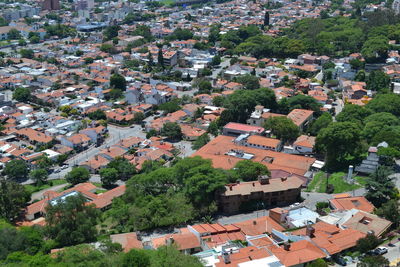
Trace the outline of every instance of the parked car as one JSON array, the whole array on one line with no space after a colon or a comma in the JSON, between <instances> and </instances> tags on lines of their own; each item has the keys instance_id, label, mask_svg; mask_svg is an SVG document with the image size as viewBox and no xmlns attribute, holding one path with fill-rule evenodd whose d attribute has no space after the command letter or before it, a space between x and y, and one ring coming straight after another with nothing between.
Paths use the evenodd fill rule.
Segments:
<instances>
[{"instance_id":1,"label":"parked car","mask_svg":"<svg viewBox=\"0 0 400 267\"><path fill-rule=\"evenodd\" d=\"M375 249L375 254L378 255L382 255L388 252L388 249L385 247L379 247Z\"/></svg>"},{"instance_id":2,"label":"parked car","mask_svg":"<svg viewBox=\"0 0 400 267\"><path fill-rule=\"evenodd\" d=\"M342 266L347 266L347 264L346 260L342 257L338 256L340 257L338 257L335 259L336 263L337 263Z\"/></svg>"}]
</instances>

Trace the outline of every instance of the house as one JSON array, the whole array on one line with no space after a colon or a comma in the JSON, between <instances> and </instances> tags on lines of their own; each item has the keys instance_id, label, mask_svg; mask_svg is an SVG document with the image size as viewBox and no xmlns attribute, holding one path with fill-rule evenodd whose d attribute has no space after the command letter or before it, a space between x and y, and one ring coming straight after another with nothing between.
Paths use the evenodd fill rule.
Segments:
<instances>
[{"instance_id":1,"label":"house","mask_svg":"<svg viewBox=\"0 0 400 267\"><path fill-rule=\"evenodd\" d=\"M47 144L53 141L53 138L45 134L35 130L31 128L25 128L18 130L15 132L17 136L27 140L31 143L37 145L42 145Z\"/></svg>"},{"instance_id":2,"label":"house","mask_svg":"<svg viewBox=\"0 0 400 267\"><path fill-rule=\"evenodd\" d=\"M296 154L303 154L305 155L314 153L314 149L316 137L311 136L307 135L300 135L293 144L293 146L286 146L284 147L284 151L285 153Z\"/></svg>"},{"instance_id":3,"label":"house","mask_svg":"<svg viewBox=\"0 0 400 267\"><path fill-rule=\"evenodd\" d=\"M59 202L70 196L75 196L79 194L86 198L88 204L93 204L100 209L104 209L110 206L113 198L121 196L125 191L125 185L117 187L111 190L99 195L95 194L97 187L91 183L82 183L77 185L60 193L53 191L47 191L44 196L44 198L37 202L31 204L26 207L25 216L27 220L31 221L37 219L45 214L47 205L55 205Z\"/></svg>"},{"instance_id":4,"label":"house","mask_svg":"<svg viewBox=\"0 0 400 267\"><path fill-rule=\"evenodd\" d=\"M108 131L106 127L102 126L98 126L94 128L87 128L80 131L78 132L87 136L91 139L91 143L100 144L103 139L103 135Z\"/></svg>"},{"instance_id":5,"label":"house","mask_svg":"<svg viewBox=\"0 0 400 267\"><path fill-rule=\"evenodd\" d=\"M183 253L190 255L202 251L202 250L199 238L194 234L187 228L182 228L179 233L175 234L171 234L153 239L151 240L152 246L155 249L161 246L168 245L176 245L177 249Z\"/></svg>"},{"instance_id":6,"label":"house","mask_svg":"<svg viewBox=\"0 0 400 267\"><path fill-rule=\"evenodd\" d=\"M290 119L301 129L299 130L304 130L307 126L313 119L313 114L314 112L310 110L300 109L294 109L286 116Z\"/></svg>"},{"instance_id":7,"label":"house","mask_svg":"<svg viewBox=\"0 0 400 267\"><path fill-rule=\"evenodd\" d=\"M280 179L272 179L267 176L260 176L258 181L246 182L240 182L229 184L225 186L225 192L220 195L218 205L223 212L227 214L232 214L240 211L246 203L257 201L268 207L278 205L285 205L296 202L299 198L303 181L296 177L289 179L284 178Z\"/></svg>"},{"instance_id":8,"label":"house","mask_svg":"<svg viewBox=\"0 0 400 267\"><path fill-rule=\"evenodd\" d=\"M116 234L110 235L110 238L113 243L117 243L121 244L122 248L125 253L130 251L132 249L142 249L143 247L142 243L139 237L136 232L130 232L132 233L128 233Z\"/></svg>"},{"instance_id":9,"label":"house","mask_svg":"<svg viewBox=\"0 0 400 267\"><path fill-rule=\"evenodd\" d=\"M307 240L301 240L290 243L289 242L285 243L281 246L277 247L273 246L269 249L273 255L277 257L283 265L288 267L293 266L303 266L307 263L315 260L320 258L324 258L328 256L327 254L323 252L320 248L311 242Z\"/></svg>"},{"instance_id":10,"label":"house","mask_svg":"<svg viewBox=\"0 0 400 267\"><path fill-rule=\"evenodd\" d=\"M375 208L373 204L368 201L365 197L361 196L359 196L353 197L348 194L338 194L340 195L335 195L333 199L329 200L331 207L335 210L347 210L356 209L370 213L374 211Z\"/></svg>"},{"instance_id":11,"label":"house","mask_svg":"<svg viewBox=\"0 0 400 267\"><path fill-rule=\"evenodd\" d=\"M291 235L304 236L308 237L315 244L320 248L324 250L330 254L328 255L334 255L343 251L345 251L356 246L359 239L363 238L367 235L360 231L353 229L341 229L337 226L326 223L322 221L320 221L312 225L308 224L306 227L292 232Z\"/></svg>"},{"instance_id":12,"label":"house","mask_svg":"<svg viewBox=\"0 0 400 267\"><path fill-rule=\"evenodd\" d=\"M264 132L264 128L256 126L249 125L245 124L231 122L229 123L223 127L223 134L229 136L238 136L244 134L256 134L260 135Z\"/></svg>"},{"instance_id":13,"label":"house","mask_svg":"<svg viewBox=\"0 0 400 267\"><path fill-rule=\"evenodd\" d=\"M81 151L87 149L89 146L91 142L91 138L88 135L80 133L79 134L75 134L69 137L61 137L61 144L65 146L69 147L77 151Z\"/></svg>"},{"instance_id":14,"label":"house","mask_svg":"<svg viewBox=\"0 0 400 267\"><path fill-rule=\"evenodd\" d=\"M207 133L208 132L199 128L184 124L180 124L182 133L184 139L189 141L193 141L195 140L202 135Z\"/></svg>"},{"instance_id":15,"label":"house","mask_svg":"<svg viewBox=\"0 0 400 267\"><path fill-rule=\"evenodd\" d=\"M274 151L280 151L282 146L282 142L279 139L269 138L257 135L250 135L245 141L245 146Z\"/></svg>"},{"instance_id":16,"label":"house","mask_svg":"<svg viewBox=\"0 0 400 267\"><path fill-rule=\"evenodd\" d=\"M378 237L380 237L388 231L392 223L389 221L371 213L366 212L356 209L347 210L337 211L331 213L325 216L320 217L319 220L330 224L338 226L342 229L353 229L361 232L365 234L373 234Z\"/></svg>"},{"instance_id":17,"label":"house","mask_svg":"<svg viewBox=\"0 0 400 267\"><path fill-rule=\"evenodd\" d=\"M255 109L250 116L250 117L247 121L246 120L247 124L254 126L258 126L262 127L267 119L273 117L281 116L285 116L285 115L273 113L270 112L270 109L264 108L264 106L258 105L255 108Z\"/></svg>"},{"instance_id":18,"label":"house","mask_svg":"<svg viewBox=\"0 0 400 267\"><path fill-rule=\"evenodd\" d=\"M206 159L211 159L214 168L232 169L238 161L246 159L263 164L271 170L278 169L302 176L309 171L311 166L315 162L314 158L297 155L293 155L285 153L262 149L244 146L234 141L241 136L235 138L230 136L220 135L212 140L193 154L192 156L200 156Z\"/></svg>"},{"instance_id":19,"label":"house","mask_svg":"<svg viewBox=\"0 0 400 267\"><path fill-rule=\"evenodd\" d=\"M218 256L218 261L215 265L215 267L229 267L233 266L244 267L258 266L279 267L285 267L275 255L270 255L267 249L253 246L247 246L249 247L240 248L234 250L229 247L223 247L222 254L221 256Z\"/></svg>"}]
</instances>

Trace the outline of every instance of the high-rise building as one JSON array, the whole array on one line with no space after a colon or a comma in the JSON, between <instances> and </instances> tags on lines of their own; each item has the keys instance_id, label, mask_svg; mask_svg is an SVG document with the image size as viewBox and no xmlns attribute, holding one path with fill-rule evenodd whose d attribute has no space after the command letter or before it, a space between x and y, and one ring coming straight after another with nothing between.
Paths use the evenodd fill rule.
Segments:
<instances>
[{"instance_id":1,"label":"high-rise building","mask_svg":"<svg viewBox=\"0 0 400 267\"><path fill-rule=\"evenodd\" d=\"M60 9L60 5L59 0L44 0L42 4L42 8L45 10L58 10Z\"/></svg>"}]
</instances>

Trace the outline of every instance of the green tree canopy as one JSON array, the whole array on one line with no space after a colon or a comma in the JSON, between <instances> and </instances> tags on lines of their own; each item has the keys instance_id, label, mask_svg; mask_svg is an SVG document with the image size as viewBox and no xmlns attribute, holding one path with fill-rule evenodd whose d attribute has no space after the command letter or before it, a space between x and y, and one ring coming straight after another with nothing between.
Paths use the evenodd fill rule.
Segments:
<instances>
[{"instance_id":1,"label":"green tree canopy","mask_svg":"<svg viewBox=\"0 0 400 267\"><path fill-rule=\"evenodd\" d=\"M180 140L182 137L182 133L181 128L178 123L172 122L166 122L163 126L161 130L161 135L165 136L170 139L175 140Z\"/></svg>"},{"instance_id":2,"label":"green tree canopy","mask_svg":"<svg viewBox=\"0 0 400 267\"><path fill-rule=\"evenodd\" d=\"M17 219L19 215L21 215L22 210L25 206L26 203L30 200L30 196L23 186L17 183L12 181L6 180L2 177L0 177L0 218L4 218L8 221L13 222Z\"/></svg>"},{"instance_id":3,"label":"green tree canopy","mask_svg":"<svg viewBox=\"0 0 400 267\"><path fill-rule=\"evenodd\" d=\"M126 90L126 83L125 77L117 73L114 73L110 78L110 86L115 89L118 89L124 91Z\"/></svg>"},{"instance_id":4,"label":"green tree canopy","mask_svg":"<svg viewBox=\"0 0 400 267\"><path fill-rule=\"evenodd\" d=\"M96 227L99 211L92 205L87 205L85 197L80 194L76 196L70 196L61 201L51 204L46 207L46 234L57 242L60 247L74 245L86 242L91 242L95 240L97 233Z\"/></svg>"},{"instance_id":5,"label":"green tree canopy","mask_svg":"<svg viewBox=\"0 0 400 267\"><path fill-rule=\"evenodd\" d=\"M136 170L135 166L126 159L122 157L116 157L115 159L108 163L107 168L109 168L117 170L118 174L118 178L122 180L127 180L133 176L136 172Z\"/></svg>"},{"instance_id":6,"label":"green tree canopy","mask_svg":"<svg viewBox=\"0 0 400 267\"><path fill-rule=\"evenodd\" d=\"M65 177L66 181L74 185L76 184L83 183L88 181L90 177L90 173L89 172L86 168L82 167L74 167Z\"/></svg>"},{"instance_id":7,"label":"green tree canopy","mask_svg":"<svg viewBox=\"0 0 400 267\"><path fill-rule=\"evenodd\" d=\"M358 125L352 122L333 122L319 132L316 139L316 145L318 150L326 154L326 163L328 170L336 170L342 168L347 168L348 164L359 158L361 151L361 131Z\"/></svg>"},{"instance_id":8,"label":"green tree canopy","mask_svg":"<svg viewBox=\"0 0 400 267\"><path fill-rule=\"evenodd\" d=\"M389 176L393 173L391 169L385 166L380 166L375 172L371 174L367 180L365 187L367 191L366 198L377 207L379 207L390 200L394 196L395 192L395 185L392 178Z\"/></svg>"},{"instance_id":9,"label":"green tree canopy","mask_svg":"<svg viewBox=\"0 0 400 267\"><path fill-rule=\"evenodd\" d=\"M32 170L29 174L30 178L34 181L36 185L40 185L45 183L46 182L48 177L48 173L47 170L43 169L34 169L36 170Z\"/></svg>"},{"instance_id":10,"label":"green tree canopy","mask_svg":"<svg viewBox=\"0 0 400 267\"><path fill-rule=\"evenodd\" d=\"M383 91L389 91L390 83L390 78L387 74L382 71L378 70L374 71L372 71L369 75L367 81L367 90L376 91L380 92Z\"/></svg>"},{"instance_id":11,"label":"green tree canopy","mask_svg":"<svg viewBox=\"0 0 400 267\"><path fill-rule=\"evenodd\" d=\"M251 161L252 160L242 160L237 163L233 169L234 176L238 178L239 180L248 181L253 181L257 180L259 176L264 175L270 175L268 168L264 165L260 163Z\"/></svg>"},{"instance_id":12,"label":"green tree canopy","mask_svg":"<svg viewBox=\"0 0 400 267\"><path fill-rule=\"evenodd\" d=\"M4 170L4 172L7 176L8 178L16 180L21 179L27 178L28 174L28 167L25 161L14 159L16 160L12 160L6 163Z\"/></svg>"},{"instance_id":13,"label":"green tree canopy","mask_svg":"<svg viewBox=\"0 0 400 267\"><path fill-rule=\"evenodd\" d=\"M31 92L29 88L21 87L19 87L15 89L13 93L13 99L19 102L28 102L32 97Z\"/></svg>"},{"instance_id":14,"label":"green tree canopy","mask_svg":"<svg viewBox=\"0 0 400 267\"><path fill-rule=\"evenodd\" d=\"M266 120L265 123L264 128L271 131L276 137L284 142L288 142L296 140L300 133L298 126L294 124L292 120L286 117L281 116L283 117L272 117Z\"/></svg>"},{"instance_id":15,"label":"green tree canopy","mask_svg":"<svg viewBox=\"0 0 400 267\"><path fill-rule=\"evenodd\" d=\"M327 112L324 112L321 116L312 123L309 129L310 134L314 136L316 136L319 132L322 129L326 128L333 120L332 116Z\"/></svg>"}]
</instances>

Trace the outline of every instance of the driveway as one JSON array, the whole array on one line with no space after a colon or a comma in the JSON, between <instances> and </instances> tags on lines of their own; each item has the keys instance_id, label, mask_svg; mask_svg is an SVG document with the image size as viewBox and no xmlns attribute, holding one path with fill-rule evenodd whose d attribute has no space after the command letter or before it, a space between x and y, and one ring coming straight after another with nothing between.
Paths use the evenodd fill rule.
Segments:
<instances>
[{"instance_id":1,"label":"driveway","mask_svg":"<svg viewBox=\"0 0 400 267\"><path fill-rule=\"evenodd\" d=\"M219 66L219 67L213 70L212 73L211 77L214 79L216 79L218 75L221 71L224 68L230 66L230 59L228 58L221 58L221 62L222 61Z\"/></svg>"},{"instance_id":2,"label":"driveway","mask_svg":"<svg viewBox=\"0 0 400 267\"><path fill-rule=\"evenodd\" d=\"M37 200L41 200L43 198L43 194L48 191L57 191L64 188L64 187L68 185L68 183L64 183L66 184L57 185L40 191L32 193L31 197L31 201Z\"/></svg>"}]
</instances>

